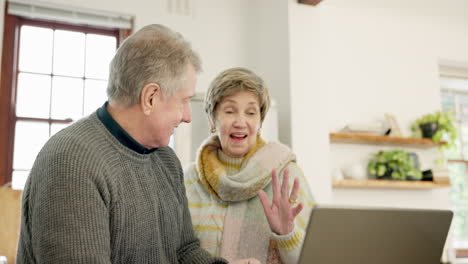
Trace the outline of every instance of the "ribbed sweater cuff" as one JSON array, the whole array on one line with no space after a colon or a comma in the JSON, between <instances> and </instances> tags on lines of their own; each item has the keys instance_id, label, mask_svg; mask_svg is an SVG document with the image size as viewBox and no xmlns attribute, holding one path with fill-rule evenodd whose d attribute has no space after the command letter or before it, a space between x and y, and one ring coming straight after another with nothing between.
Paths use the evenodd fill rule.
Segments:
<instances>
[{"instance_id":1,"label":"ribbed sweater cuff","mask_svg":"<svg viewBox=\"0 0 468 264\"><path fill-rule=\"evenodd\" d=\"M288 234L284 235L279 235L273 232L272 231L272 236L274 240L276 240L278 245L280 249L283 249L287 251L295 250L295 249L299 248L303 241L304 235L303 237L303 232L295 225L293 229L293 231Z\"/></svg>"},{"instance_id":2,"label":"ribbed sweater cuff","mask_svg":"<svg viewBox=\"0 0 468 264\"><path fill-rule=\"evenodd\" d=\"M210 257L209 254L191 254L191 255L179 260L181 262L179 263L194 264L226 264L228 263L225 259L216 257Z\"/></svg>"},{"instance_id":3,"label":"ribbed sweater cuff","mask_svg":"<svg viewBox=\"0 0 468 264\"><path fill-rule=\"evenodd\" d=\"M286 235L281 236L276 234L272 234L273 239L277 242L278 248L281 258L282 262L285 264L295 264L298 262L303 242L304 238L304 231L298 228L296 224L292 232Z\"/></svg>"}]
</instances>

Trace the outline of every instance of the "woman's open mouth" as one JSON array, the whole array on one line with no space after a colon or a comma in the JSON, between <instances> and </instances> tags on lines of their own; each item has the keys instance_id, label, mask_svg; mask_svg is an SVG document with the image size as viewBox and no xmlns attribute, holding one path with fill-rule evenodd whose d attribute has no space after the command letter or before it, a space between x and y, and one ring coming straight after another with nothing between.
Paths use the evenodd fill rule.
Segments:
<instances>
[{"instance_id":1,"label":"woman's open mouth","mask_svg":"<svg viewBox=\"0 0 468 264\"><path fill-rule=\"evenodd\" d=\"M244 141L247 137L247 134L233 133L234 134L230 134L230 136L231 140L235 143L239 143Z\"/></svg>"}]
</instances>

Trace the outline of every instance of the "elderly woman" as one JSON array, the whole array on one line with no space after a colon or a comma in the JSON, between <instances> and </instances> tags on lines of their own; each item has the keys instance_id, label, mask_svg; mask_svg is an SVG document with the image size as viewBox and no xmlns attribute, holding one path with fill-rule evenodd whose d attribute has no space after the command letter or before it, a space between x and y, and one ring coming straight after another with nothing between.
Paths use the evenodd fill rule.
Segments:
<instances>
[{"instance_id":1,"label":"elderly woman","mask_svg":"<svg viewBox=\"0 0 468 264\"><path fill-rule=\"evenodd\" d=\"M201 242L201 246L216 256L221 256L230 261L252 257L263 263L297 263L300 254L306 226L312 205L312 197L301 170L295 162L295 156L287 146L274 142L265 142L261 137L260 129L269 108L270 99L268 90L261 78L251 71L241 68L233 68L222 72L213 80L206 94L205 107L211 128L212 135L203 142L197 154L196 163L189 166L186 171L185 178L186 189L195 232ZM303 183L299 187L299 180Z\"/></svg>"}]
</instances>

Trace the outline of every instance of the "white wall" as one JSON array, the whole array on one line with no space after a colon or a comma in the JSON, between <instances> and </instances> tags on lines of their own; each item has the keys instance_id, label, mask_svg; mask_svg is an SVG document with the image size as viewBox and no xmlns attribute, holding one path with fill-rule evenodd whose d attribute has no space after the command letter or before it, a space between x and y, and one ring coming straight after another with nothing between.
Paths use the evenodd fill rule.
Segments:
<instances>
[{"instance_id":1,"label":"white wall","mask_svg":"<svg viewBox=\"0 0 468 264\"><path fill-rule=\"evenodd\" d=\"M328 68L323 89L328 89L333 100L329 129L341 128L346 122L361 121L365 116L369 119L380 117L386 112L393 113L399 121L403 130L409 135L408 125L413 119L427 112L440 108L438 77L438 59L468 60L468 52L465 47L468 40L468 12L467 5L458 0L444 1L383 1L378 2L361 0L351 6L349 2L334 0L322 3L323 14L322 18L323 32L320 36L326 44L326 60L322 66Z\"/></svg>"},{"instance_id":2,"label":"white wall","mask_svg":"<svg viewBox=\"0 0 468 264\"><path fill-rule=\"evenodd\" d=\"M370 200L381 205L395 205L395 197L401 197L400 206L424 207L431 199L442 199L438 207L448 207L448 189L429 191L403 191L333 190L329 189L330 183L330 168L341 161L330 154L328 147L323 144L328 132L342 127L350 122L372 121L387 112L395 114L405 135L409 136L409 125L412 120L425 113L434 111L440 108L438 73L438 60L468 61L468 6L464 0L432 1L334 0L324 1L316 7L302 5L290 0L291 56L291 77L293 146L299 157L309 163L318 163L305 168L313 184L320 184L315 189L322 189L318 193L321 200L327 202L329 197L334 203L344 203L369 204ZM324 171L323 164L330 164ZM315 180L315 176L323 179Z\"/></svg>"},{"instance_id":3,"label":"white wall","mask_svg":"<svg viewBox=\"0 0 468 264\"><path fill-rule=\"evenodd\" d=\"M316 200L320 203L331 203L331 186L329 176L329 145L327 124L329 116L328 112L329 102L327 91L323 87L322 77L324 73L321 58L326 47L320 38L321 32L321 26L320 5L316 7L298 4L293 0L289 0L290 46L290 82L291 104L292 147L298 158L298 162L304 171Z\"/></svg>"},{"instance_id":4,"label":"white wall","mask_svg":"<svg viewBox=\"0 0 468 264\"><path fill-rule=\"evenodd\" d=\"M244 5L237 4L234 8L231 3L228 7L225 1L217 1L216 4L226 8L220 8L210 7L213 11L205 16L206 22L200 25L200 31L211 31L213 35L200 41L207 51L206 54L201 54L203 59L216 71L208 78L207 83L213 78L216 73L228 67L241 66L249 68L261 76L269 88L272 97L276 102L276 106L268 116L275 115L278 119L277 132L270 129L266 119L261 131L265 139L278 132L278 139L287 145L291 145L291 140L289 72L288 3L284 1L251 0L244 1ZM205 131L193 131L192 127L201 127L198 125L183 125L177 130L176 142L190 138L189 134L192 133L191 139L199 138L199 134L206 134ZM176 150L184 166L194 159L193 150L189 144L176 145ZM213 45L212 40L219 41L225 33L230 36L222 41L231 43L227 45L222 43ZM223 23L216 25L218 16ZM213 26L217 26L218 30L209 30ZM222 54L217 54L212 51L217 49ZM232 57L234 62L229 62L229 57ZM206 86L198 91L205 91ZM203 117L200 122L206 122ZM206 10L208 4L204 4ZM222 30L223 34L218 34ZM201 36L193 36L199 38Z\"/></svg>"},{"instance_id":5,"label":"white wall","mask_svg":"<svg viewBox=\"0 0 468 264\"><path fill-rule=\"evenodd\" d=\"M279 140L283 143L291 146L291 128L290 88L289 72L290 68L289 53L288 1L255 0L249 2L249 7L246 11L246 18L249 23L248 39L249 45L247 52L249 60L249 66L264 79L268 86L272 97L276 100L278 110L279 126Z\"/></svg>"}]
</instances>

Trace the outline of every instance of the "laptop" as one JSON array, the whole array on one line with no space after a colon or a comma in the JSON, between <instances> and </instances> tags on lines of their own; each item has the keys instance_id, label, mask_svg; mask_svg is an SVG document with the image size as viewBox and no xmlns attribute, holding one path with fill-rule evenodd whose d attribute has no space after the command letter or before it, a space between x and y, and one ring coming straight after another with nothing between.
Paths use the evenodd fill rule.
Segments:
<instances>
[{"instance_id":1,"label":"laptop","mask_svg":"<svg viewBox=\"0 0 468 264\"><path fill-rule=\"evenodd\" d=\"M344 207L317 206L312 210L299 263L304 264L440 264L441 257L453 214L451 211L445 210L406 209L386 208Z\"/></svg>"}]
</instances>

